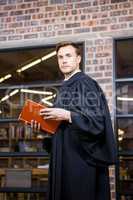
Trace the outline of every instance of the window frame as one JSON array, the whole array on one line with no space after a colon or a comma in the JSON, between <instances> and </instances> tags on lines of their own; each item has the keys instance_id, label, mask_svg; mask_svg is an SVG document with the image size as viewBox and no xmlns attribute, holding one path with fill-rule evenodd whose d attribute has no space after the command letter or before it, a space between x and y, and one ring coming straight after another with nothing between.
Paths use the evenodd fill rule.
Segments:
<instances>
[{"instance_id":1,"label":"window frame","mask_svg":"<svg viewBox=\"0 0 133 200\"><path fill-rule=\"evenodd\" d=\"M118 83L125 83L129 82L133 83L133 77L131 78L117 78L117 69L116 55L117 57L116 50L116 45L117 41L121 41L128 40L132 39L133 41L133 37L123 37L119 38L114 38L113 41L113 85L114 97L116 98L113 98L114 112L114 130L116 135L117 143L117 147L119 147L118 141L117 126L117 119L124 118L133 118L133 114L117 114L116 109L117 102L116 97L117 82ZM133 157L133 150L129 150L125 151L118 151L118 161L116 167L116 199L119 200L120 200L122 195L127 196L133 196L133 192L124 192L120 190L119 183L120 181L119 176L120 178L119 171L120 165L119 158L120 156L127 157Z\"/></svg>"},{"instance_id":2,"label":"window frame","mask_svg":"<svg viewBox=\"0 0 133 200\"><path fill-rule=\"evenodd\" d=\"M47 153L43 152L0 152L0 158L9 158L30 157L36 157L34 158L41 157L46 157L46 159L49 155ZM23 87L22 88L38 87L46 85L46 87L53 86L61 86L61 81L52 81L47 83L44 81L42 81L41 84L36 84L32 83L24 85L25 84L13 85L8 85L0 86L0 90L9 88L14 89L19 87L19 88ZM12 188L0 187L0 193L6 192L7 193L13 192L14 193L45 193L47 192L47 188ZM49 45L43 44L45 45L38 45L30 46L32 45L20 47L14 47L3 49L5 48L0 48L0 52L5 52L29 49L46 48L55 47L55 44L51 44ZM83 52L82 55L82 66L81 66L83 73L85 70L85 41L81 41L79 42L74 42L77 44L82 45ZM0 119L0 123L8 123L12 122L16 123L19 121L15 118L9 118L11 119L6 118L4 119Z\"/></svg>"}]
</instances>

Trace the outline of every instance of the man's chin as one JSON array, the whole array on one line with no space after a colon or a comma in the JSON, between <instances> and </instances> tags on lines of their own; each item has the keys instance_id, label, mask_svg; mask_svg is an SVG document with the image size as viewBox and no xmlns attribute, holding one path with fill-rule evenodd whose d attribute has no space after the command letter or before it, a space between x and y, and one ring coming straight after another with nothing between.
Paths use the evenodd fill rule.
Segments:
<instances>
[{"instance_id":1,"label":"man's chin","mask_svg":"<svg viewBox=\"0 0 133 200\"><path fill-rule=\"evenodd\" d=\"M65 75L71 74L73 72L66 70L62 70L61 72Z\"/></svg>"}]
</instances>

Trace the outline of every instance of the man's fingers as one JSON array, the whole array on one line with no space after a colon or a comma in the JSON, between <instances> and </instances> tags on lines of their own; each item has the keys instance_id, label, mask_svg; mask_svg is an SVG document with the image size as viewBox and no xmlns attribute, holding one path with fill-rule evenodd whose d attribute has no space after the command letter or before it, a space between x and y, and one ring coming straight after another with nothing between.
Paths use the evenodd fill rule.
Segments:
<instances>
[{"instance_id":1,"label":"man's fingers","mask_svg":"<svg viewBox=\"0 0 133 200\"><path fill-rule=\"evenodd\" d=\"M32 127L33 131L38 132L36 131L40 131L41 126L40 123L36 122L38 121L32 120L31 121L31 129Z\"/></svg>"},{"instance_id":2,"label":"man's fingers","mask_svg":"<svg viewBox=\"0 0 133 200\"><path fill-rule=\"evenodd\" d=\"M46 119L54 119L54 117L52 116L46 116L42 118Z\"/></svg>"},{"instance_id":3,"label":"man's fingers","mask_svg":"<svg viewBox=\"0 0 133 200\"><path fill-rule=\"evenodd\" d=\"M50 111L48 112L40 113L40 116L52 116L54 114Z\"/></svg>"},{"instance_id":4,"label":"man's fingers","mask_svg":"<svg viewBox=\"0 0 133 200\"><path fill-rule=\"evenodd\" d=\"M33 128L34 124L33 125L34 121L35 120L31 120L31 128Z\"/></svg>"},{"instance_id":5,"label":"man's fingers","mask_svg":"<svg viewBox=\"0 0 133 200\"><path fill-rule=\"evenodd\" d=\"M25 124L26 127L28 124L29 123L25 121L24 125Z\"/></svg>"},{"instance_id":6,"label":"man's fingers","mask_svg":"<svg viewBox=\"0 0 133 200\"><path fill-rule=\"evenodd\" d=\"M37 130L40 131L41 127L40 123L38 123L38 125Z\"/></svg>"},{"instance_id":7,"label":"man's fingers","mask_svg":"<svg viewBox=\"0 0 133 200\"><path fill-rule=\"evenodd\" d=\"M37 128L37 123L38 122L34 121L34 124L33 127L35 131Z\"/></svg>"},{"instance_id":8,"label":"man's fingers","mask_svg":"<svg viewBox=\"0 0 133 200\"><path fill-rule=\"evenodd\" d=\"M41 109L40 111L40 115L44 115L48 113L51 113L53 109L51 108L44 108L46 109Z\"/></svg>"}]
</instances>

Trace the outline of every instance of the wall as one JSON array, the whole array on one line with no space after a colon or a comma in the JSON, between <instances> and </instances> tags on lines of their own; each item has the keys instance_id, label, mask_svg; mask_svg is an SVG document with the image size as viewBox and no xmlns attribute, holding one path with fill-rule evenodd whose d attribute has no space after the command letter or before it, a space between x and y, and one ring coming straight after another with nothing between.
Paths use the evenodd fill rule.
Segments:
<instances>
[{"instance_id":1,"label":"wall","mask_svg":"<svg viewBox=\"0 0 133 200\"><path fill-rule=\"evenodd\" d=\"M114 92L113 91L113 38L133 36L133 0L66 0L66 3L57 4L53 4L46 0L0 0L0 48L9 48L22 46L45 45L53 44L62 40L72 40L78 42L83 41L85 45L85 72L87 73L98 81L105 92L109 103L110 109L113 113ZM110 172L111 188L112 200L115 200L115 172L113 167L111 167Z\"/></svg>"}]
</instances>

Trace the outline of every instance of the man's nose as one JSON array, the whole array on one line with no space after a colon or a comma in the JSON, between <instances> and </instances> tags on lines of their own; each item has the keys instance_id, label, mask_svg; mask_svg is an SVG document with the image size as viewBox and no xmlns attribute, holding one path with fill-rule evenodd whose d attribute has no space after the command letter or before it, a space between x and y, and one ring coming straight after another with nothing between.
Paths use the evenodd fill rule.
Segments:
<instances>
[{"instance_id":1,"label":"man's nose","mask_svg":"<svg viewBox=\"0 0 133 200\"><path fill-rule=\"evenodd\" d=\"M67 59L65 58L63 58L63 63L66 63L67 61Z\"/></svg>"},{"instance_id":2,"label":"man's nose","mask_svg":"<svg viewBox=\"0 0 133 200\"><path fill-rule=\"evenodd\" d=\"M65 60L63 60L63 64L67 63L67 61Z\"/></svg>"}]
</instances>

